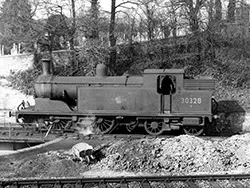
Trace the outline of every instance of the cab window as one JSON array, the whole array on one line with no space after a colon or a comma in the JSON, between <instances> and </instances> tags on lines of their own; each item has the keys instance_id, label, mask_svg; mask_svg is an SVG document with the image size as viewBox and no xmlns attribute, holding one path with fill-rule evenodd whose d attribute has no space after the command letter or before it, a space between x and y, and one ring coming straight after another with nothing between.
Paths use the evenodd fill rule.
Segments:
<instances>
[{"instance_id":1,"label":"cab window","mask_svg":"<svg viewBox=\"0 0 250 188\"><path fill-rule=\"evenodd\" d=\"M159 75L157 78L157 92L160 94L165 95L169 95L175 93L176 89L175 85L176 81L176 78L174 76L166 75Z\"/></svg>"}]
</instances>

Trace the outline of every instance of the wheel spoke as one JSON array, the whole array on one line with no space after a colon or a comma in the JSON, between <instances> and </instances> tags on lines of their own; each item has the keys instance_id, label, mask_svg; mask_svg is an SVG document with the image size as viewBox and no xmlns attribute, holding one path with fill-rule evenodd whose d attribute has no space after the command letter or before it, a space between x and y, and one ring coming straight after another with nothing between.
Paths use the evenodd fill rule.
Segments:
<instances>
[{"instance_id":1,"label":"wheel spoke","mask_svg":"<svg viewBox=\"0 0 250 188\"><path fill-rule=\"evenodd\" d=\"M52 127L53 125L53 129L64 129L66 124L67 124L67 121L65 120L56 120L51 122L49 122L53 124Z\"/></svg>"},{"instance_id":2,"label":"wheel spoke","mask_svg":"<svg viewBox=\"0 0 250 188\"><path fill-rule=\"evenodd\" d=\"M104 121L103 125L106 125L104 126L109 127L110 125L110 123L109 123L105 121Z\"/></svg>"},{"instance_id":3,"label":"wheel spoke","mask_svg":"<svg viewBox=\"0 0 250 188\"><path fill-rule=\"evenodd\" d=\"M155 129L155 132L158 132L162 129L157 128L159 129Z\"/></svg>"},{"instance_id":4,"label":"wheel spoke","mask_svg":"<svg viewBox=\"0 0 250 188\"><path fill-rule=\"evenodd\" d=\"M113 120L109 120L105 119L104 121L108 123L112 123Z\"/></svg>"},{"instance_id":5,"label":"wheel spoke","mask_svg":"<svg viewBox=\"0 0 250 188\"><path fill-rule=\"evenodd\" d=\"M104 122L103 124L102 122L101 126L101 130L104 131L106 128L107 130L107 127Z\"/></svg>"},{"instance_id":6,"label":"wheel spoke","mask_svg":"<svg viewBox=\"0 0 250 188\"><path fill-rule=\"evenodd\" d=\"M194 136L198 136L202 134L204 130L204 127L194 127L190 126L192 127L184 127L183 129L185 134Z\"/></svg>"},{"instance_id":7,"label":"wheel spoke","mask_svg":"<svg viewBox=\"0 0 250 188\"><path fill-rule=\"evenodd\" d=\"M147 133L151 134L149 135L153 135L155 136L159 135L164 131L163 128L162 121L145 121L144 127Z\"/></svg>"},{"instance_id":8,"label":"wheel spoke","mask_svg":"<svg viewBox=\"0 0 250 188\"><path fill-rule=\"evenodd\" d=\"M109 125L104 122L102 125L102 126L104 129L103 130L107 129L109 126Z\"/></svg>"}]
</instances>

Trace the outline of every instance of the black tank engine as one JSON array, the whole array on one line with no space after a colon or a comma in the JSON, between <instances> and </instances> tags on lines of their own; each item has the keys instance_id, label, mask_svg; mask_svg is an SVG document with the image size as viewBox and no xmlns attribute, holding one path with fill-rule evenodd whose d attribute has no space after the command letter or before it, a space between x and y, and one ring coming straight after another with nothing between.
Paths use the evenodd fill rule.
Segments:
<instances>
[{"instance_id":1,"label":"black tank engine","mask_svg":"<svg viewBox=\"0 0 250 188\"><path fill-rule=\"evenodd\" d=\"M110 133L119 126L126 126L127 131L132 132L137 126L143 126L147 133L151 135L159 135L165 131L176 130L182 130L187 134L200 135L212 120L213 116L213 102L212 95L215 84L214 79L184 79L184 69L148 69L144 71L143 76L132 76L128 75L122 76L107 76L107 69L105 65L99 64L96 68L96 77L72 77L54 76L50 60L43 60L43 74L39 76L35 84L35 105L25 108L20 108L16 113L17 122L30 123L37 123L55 129L69 130L76 124L88 118L93 118L92 126L104 134Z\"/></svg>"}]
</instances>

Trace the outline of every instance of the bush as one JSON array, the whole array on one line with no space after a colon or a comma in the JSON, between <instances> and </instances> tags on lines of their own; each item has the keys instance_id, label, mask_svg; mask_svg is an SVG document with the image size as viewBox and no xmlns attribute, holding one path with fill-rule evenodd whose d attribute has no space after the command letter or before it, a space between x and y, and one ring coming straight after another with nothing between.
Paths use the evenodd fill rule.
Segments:
<instances>
[{"instance_id":1,"label":"bush","mask_svg":"<svg viewBox=\"0 0 250 188\"><path fill-rule=\"evenodd\" d=\"M10 82L10 86L13 88L21 91L28 95L33 95L34 93L34 88L33 88L36 78L40 75L41 71L33 69L28 69L30 70L23 71L19 71L15 73L12 73L9 77L8 75L7 80Z\"/></svg>"},{"instance_id":2,"label":"bush","mask_svg":"<svg viewBox=\"0 0 250 188\"><path fill-rule=\"evenodd\" d=\"M243 56L238 57L241 52L233 48L222 48L217 51L216 60L213 62L207 62L204 66L204 71L199 74L213 76L219 82L226 87L236 88L240 88L242 89L246 88L250 88L250 58L247 58Z\"/></svg>"},{"instance_id":3,"label":"bush","mask_svg":"<svg viewBox=\"0 0 250 188\"><path fill-rule=\"evenodd\" d=\"M33 95L34 93L34 88L33 88L35 81L42 71L41 72L41 67L40 60L42 59L42 55L38 53L35 53L34 55L33 64L33 68L24 71L20 71L13 73L11 73L7 78L7 79L10 83L10 86L15 89L19 90L28 95Z\"/></svg>"}]
</instances>

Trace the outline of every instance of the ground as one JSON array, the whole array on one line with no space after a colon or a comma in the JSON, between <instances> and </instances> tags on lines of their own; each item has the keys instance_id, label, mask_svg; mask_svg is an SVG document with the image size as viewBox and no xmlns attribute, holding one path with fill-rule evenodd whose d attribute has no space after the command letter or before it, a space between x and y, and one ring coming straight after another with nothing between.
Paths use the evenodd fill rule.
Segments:
<instances>
[{"instance_id":1,"label":"ground","mask_svg":"<svg viewBox=\"0 0 250 188\"><path fill-rule=\"evenodd\" d=\"M95 155L97 160L91 164L81 163L77 161L69 154L70 148L82 140L70 139L63 139L53 143L42 147L8 155L0 156L0 172L2 178L27 178L76 177L120 176L157 175L164 175L213 174L232 173L236 174L241 173L250 173L250 133L242 135L236 135L221 141L211 141L196 137L186 135L182 135L172 138L155 138L151 139L123 140L123 139L113 142L102 140L89 140L89 143L93 145L95 149ZM102 144L104 147L100 148Z\"/></svg>"}]
</instances>

